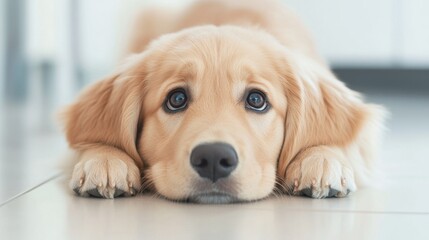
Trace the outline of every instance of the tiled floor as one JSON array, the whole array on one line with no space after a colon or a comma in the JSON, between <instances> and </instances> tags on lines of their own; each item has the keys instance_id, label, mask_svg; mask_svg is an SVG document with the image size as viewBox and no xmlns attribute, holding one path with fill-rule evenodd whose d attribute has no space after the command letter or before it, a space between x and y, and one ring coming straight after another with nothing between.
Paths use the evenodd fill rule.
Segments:
<instances>
[{"instance_id":1,"label":"tiled floor","mask_svg":"<svg viewBox=\"0 0 429 240\"><path fill-rule=\"evenodd\" d=\"M389 130L386 134L385 141L381 156L386 177L380 186L362 189L345 199L328 199L316 200L298 197L273 197L256 203L225 205L199 205L175 203L145 195L136 197L107 200L78 198L63 185L63 177L57 175L60 156L64 152L65 144L61 136L51 130L36 130L26 125L24 113L18 109L9 107L0 121L0 211L0 239L195 239L361 239L429 239L429 91L426 96L420 95L389 93L368 94L370 101L383 104L393 113L388 123Z\"/></svg>"}]
</instances>

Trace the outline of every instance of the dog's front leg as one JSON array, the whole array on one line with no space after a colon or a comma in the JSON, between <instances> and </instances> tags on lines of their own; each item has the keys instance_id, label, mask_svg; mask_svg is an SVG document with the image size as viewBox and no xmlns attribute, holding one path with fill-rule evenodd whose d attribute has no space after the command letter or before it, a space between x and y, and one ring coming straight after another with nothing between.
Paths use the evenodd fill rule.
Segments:
<instances>
[{"instance_id":1,"label":"dog's front leg","mask_svg":"<svg viewBox=\"0 0 429 240\"><path fill-rule=\"evenodd\" d=\"M288 192L294 195L305 195L314 198L339 197L345 197L351 192L356 190L356 187L353 170L342 148L330 146L318 146L306 149L300 152L289 165L287 168L284 181Z\"/></svg>"},{"instance_id":2,"label":"dog's front leg","mask_svg":"<svg viewBox=\"0 0 429 240\"><path fill-rule=\"evenodd\" d=\"M133 196L141 188L141 179L140 172L133 159L124 152L116 148L108 146L91 146L91 148L79 152L79 162L75 165L70 183L70 187L78 194L81 196L90 196L104 198L112 198L120 196Z\"/></svg>"}]
</instances>

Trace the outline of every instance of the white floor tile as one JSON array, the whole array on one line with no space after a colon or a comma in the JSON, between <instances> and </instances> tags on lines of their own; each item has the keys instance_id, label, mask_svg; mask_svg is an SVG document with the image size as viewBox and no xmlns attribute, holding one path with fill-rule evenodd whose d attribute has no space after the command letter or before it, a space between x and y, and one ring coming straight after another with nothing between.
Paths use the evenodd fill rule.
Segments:
<instances>
[{"instance_id":1,"label":"white floor tile","mask_svg":"<svg viewBox=\"0 0 429 240\"><path fill-rule=\"evenodd\" d=\"M408 239L412 233L412 239L429 239L429 214L414 214L351 212L337 212L333 207L335 203L340 204L351 200L324 200L320 201L300 198L271 199L249 204L215 205L200 205L177 203L146 196L108 200L81 198L75 196L64 188L60 180L52 181L0 208L0 232L5 239L157 239L328 239ZM318 209L323 203L326 210Z\"/></svg>"}]
</instances>

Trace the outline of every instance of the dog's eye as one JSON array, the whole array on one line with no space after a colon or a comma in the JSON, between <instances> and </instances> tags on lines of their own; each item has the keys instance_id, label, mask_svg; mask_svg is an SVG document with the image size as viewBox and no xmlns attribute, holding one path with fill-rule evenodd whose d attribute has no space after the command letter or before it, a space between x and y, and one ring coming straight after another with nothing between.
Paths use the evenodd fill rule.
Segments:
<instances>
[{"instance_id":1,"label":"dog's eye","mask_svg":"<svg viewBox=\"0 0 429 240\"><path fill-rule=\"evenodd\" d=\"M269 105L264 93L258 90L250 90L248 94L246 100L246 108L253 111L258 112L264 112L267 110L268 110Z\"/></svg>"},{"instance_id":2,"label":"dog's eye","mask_svg":"<svg viewBox=\"0 0 429 240\"><path fill-rule=\"evenodd\" d=\"M170 92L168 95L164 105L164 109L168 112L176 112L184 110L187 106L188 98L185 90L180 88L181 89L176 89Z\"/></svg>"}]
</instances>

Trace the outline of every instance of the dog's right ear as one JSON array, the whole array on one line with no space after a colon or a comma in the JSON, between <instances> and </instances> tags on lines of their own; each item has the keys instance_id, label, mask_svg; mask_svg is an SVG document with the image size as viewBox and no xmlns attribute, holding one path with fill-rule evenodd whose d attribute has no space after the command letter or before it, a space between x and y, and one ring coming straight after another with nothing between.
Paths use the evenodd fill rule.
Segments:
<instances>
[{"instance_id":1,"label":"dog's right ear","mask_svg":"<svg viewBox=\"0 0 429 240\"><path fill-rule=\"evenodd\" d=\"M122 73L117 73L98 82L89 87L79 96L78 100L63 111L61 117L64 122L66 136L70 146L78 151L87 149L95 145L101 145L114 147L123 151L133 158L136 164L141 168L143 167L142 161L137 149L136 144L138 135L137 132L142 128L141 124L142 120L141 112L142 108L143 92L143 85L144 77L140 74L137 76L130 76L122 71Z\"/></svg>"},{"instance_id":2,"label":"dog's right ear","mask_svg":"<svg viewBox=\"0 0 429 240\"><path fill-rule=\"evenodd\" d=\"M363 102L359 94L348 88L332 74L327 67L304 56L290 53L288 60L286 69L284 85L288 103L287 114L285 122L285 134L283 148L279 158L278 171L279 176L286 177L286 171L291 162L299 153L308 148L318 146L336 146L345 148L352 142L356 140L364 127L381 124L383 113L383 109L377 106L366 104Z\"/></svg>"}]
</instances>

